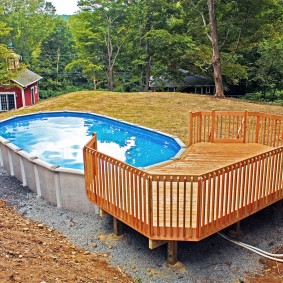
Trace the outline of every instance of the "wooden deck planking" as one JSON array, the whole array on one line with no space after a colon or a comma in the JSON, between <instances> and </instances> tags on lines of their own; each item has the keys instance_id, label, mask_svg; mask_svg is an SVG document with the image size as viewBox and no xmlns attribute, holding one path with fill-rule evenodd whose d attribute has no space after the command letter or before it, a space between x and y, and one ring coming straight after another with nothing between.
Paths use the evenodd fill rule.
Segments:
<instances>
[{"instance_id":1,"label":"wooden deck planking","mask_svg":"<svg viewBox=\"0 0 283 283\"><path fill-rule=\"evenodd\" d=\"M228 166L232 164L268 151L274 149L274 147L266 146L261 144L253 143L209 143L203 142L192 145L183 156L181 160L175 160L169 163L163 164L152 168L146 171L153 174L196 175L203 174Z\"/></svg>"}]
</instances>

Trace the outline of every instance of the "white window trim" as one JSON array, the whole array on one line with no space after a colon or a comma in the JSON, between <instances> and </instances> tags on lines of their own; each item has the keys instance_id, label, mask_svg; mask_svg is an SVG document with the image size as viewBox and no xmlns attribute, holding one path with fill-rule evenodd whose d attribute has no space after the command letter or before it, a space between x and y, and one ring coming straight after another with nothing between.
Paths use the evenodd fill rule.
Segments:
<instances>
[{"instance_id":1,"label":"white window trim","mask_svg":"<svg viewBox=\"0 0 283 283\"><path fill-rule=\"evenodd\" d=\"M14 97L15 110L16 109L17 109L16 94L15 92L0 92L0 95L13 95ZM10 111L8 110L3 110L2 107L1 100L0 103L0 111ZM7 100L8 102L8 99Z\"/></svg>"},{"instance_id":2,"label":"white window trim","mask_svg":"<svg viewBox=\"0 0 283 283\"><path fill-rule=\"evenodd\" d=\"M31 93L30 91L31 97L31 105L35 104L35 86L32 86L31 89Z\"/></svg>"}]
</instances>

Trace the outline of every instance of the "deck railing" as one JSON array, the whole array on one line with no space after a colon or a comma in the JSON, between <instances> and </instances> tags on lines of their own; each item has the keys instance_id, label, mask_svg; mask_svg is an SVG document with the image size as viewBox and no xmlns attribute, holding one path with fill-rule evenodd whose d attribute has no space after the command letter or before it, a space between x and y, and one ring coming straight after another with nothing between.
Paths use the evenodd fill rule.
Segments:
<instances>
[{"instance_id":1,"label":"deck railing","mask_svg":"<svg viewBox=\"0 0 283 283\"><path fill-rule=\"evenodd\" d=\"M229 142L258 143L270 146L277 147L283 145L283 116L261 113L257 112L241 111L237 112L219 111L211 110L213 111L191 112L189 115L190 119L189 128L189 145L190 145L200 142L220 142L224 143Z\"/></svg>"},{"instance_id":2,"label":"deck railing","mask_svg":"<svg viewBox=\"0 0 283 283\"><path fill-rule=\"evenodd\" d=\"M207 141L220 142L221 137L226 142L235 139L244 142L255 142L278 147L267 152L230 165L215 171L200 175L162 175L152 174L128 165L97 150L96 135L84 148L86 190L89 199L103 210L135 229L149 238L155 240L179 240L196 241L208 236L283 198L283 148L282 144L283 124L283 117L253 112L232 112L229 119L229 112L213 112L199 112L190 114L192 125L189 130L194 134L191 139L192 143ZM215 114L215 121L213 127L212 118Z\"/></svg>"}]
</instances>

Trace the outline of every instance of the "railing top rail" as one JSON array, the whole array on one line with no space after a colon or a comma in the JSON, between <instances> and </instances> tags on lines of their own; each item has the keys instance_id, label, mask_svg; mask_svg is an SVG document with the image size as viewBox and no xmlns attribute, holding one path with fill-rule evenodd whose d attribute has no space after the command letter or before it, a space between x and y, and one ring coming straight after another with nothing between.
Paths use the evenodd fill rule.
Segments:
<instances>
[{"instance_id":1,"label":"railing top rail","mask_svg":"<svg viewBox=\"0 0 283 283\"><path fill-rule=\"evenodd\" d=\"M152 180L166 181L170 180L174 181L178 180L183 181L196 181L200 178L207 178L208 176L222 172L232 167L238 167L245 163L251 162L252 160L266 156L268 154L273 154L279 151L283 151L283 146L281 146L242 160L237 162L232 163L226 166L201 174L190 175L186 174L165 174L151 173L139 168L130 165L124 162L110 156L106 154L102 153L97 150L97 142L96 135L94 132L93 136L83 148L92 152L96 152L102 157L108 161L136 174L145 177L145 178L152 177ZM210 115L214 112L220 115L224 115L230 114L243 116L246 112L250 116L255 116L272 118L282 120L283 122L283 116L271 114L262 113L258 112L236 111L213 111L207 111L191 112L192 115Z\"/></svg>"},{"instance_id":2,"label":"railing top rail","mask_svg":"<svg viewBox=\"0 0 283 283\"><path fill-rule=\"evenodd\" d=\"M96 147L97 145L96 135L94 134L92 138L90 140L84 147L84 148L93 153L97 152L101 157L102 155L104 159L106 159L112 163L124 168L135 173L135 174L142 175L145 177L147 177L149 176L148 172L145 171L141 169L130 165L113 157L98 151Z\"/></svg>"},{"instance_id":3,"label":"railing top rail","mask_svg":"<svg viewBox=\"0 0 283 283\"><path fill-rule=\"evenodd\" d=\"M178 180L181 181L186 181L191 182L189 181L197 182L201 178L207 178L211 175L217 174L217 173L225 171L227 168L238 167L244 163L248 163L255 159L266 156L266 155L275 153L279 151L283 151L283 146L278 147L256 155L242 160L237 162L232 163L226 166L201 174L187 175L189 174L161 174L151 173L130 165L124 162L114 158L106 154L100 152L95 149L91 148L92 147L84 146L89 150L93 152L97 152L98 154L112 163L131 171L136 174L141 175L146 178L151 177L153 181L171 180L173 182Z\"/></svg>"},{"instance_id":4,"label":"railing top rail","mask_svg":"<svg viewBox=\"0 0 283 283\"><path fill-rule=\"evenodd\" d=\"M234 111L213 110L209 111L201 111L191 112L189 113L193 116L191 117L204 116L212 116L214 112L216 116L244 116L246 111L249 117L253 116L257 116L267 118L282 120L283 122L283 117L282 115L266 113L262 112L252 111L243 110L245 111Z\"/></svg>"}]
</instances>

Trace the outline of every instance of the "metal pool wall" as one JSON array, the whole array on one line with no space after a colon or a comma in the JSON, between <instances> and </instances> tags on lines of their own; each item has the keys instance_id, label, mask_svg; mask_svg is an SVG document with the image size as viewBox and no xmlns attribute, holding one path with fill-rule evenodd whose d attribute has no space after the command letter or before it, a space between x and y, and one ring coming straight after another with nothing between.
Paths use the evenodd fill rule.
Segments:
<instances>
[{"instance_id":1,"label":"metal pool wall","mask_svg":"<svg viewBox=\"0 0 283 283\"><path fill-rule=\"evenodd\" d=\"M0 165L4 167L11 176L15 176L23 185L28 187L40 197L58 207L80 212L99 212L98 207L90 202L87 197L85 191L84 171L59 167L43 161L37 157L29 154L20 148L16 146L4 138L0 137Z\"/></svg>"}]
</instances>

